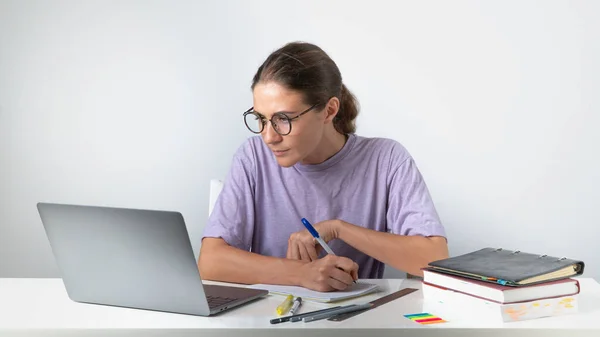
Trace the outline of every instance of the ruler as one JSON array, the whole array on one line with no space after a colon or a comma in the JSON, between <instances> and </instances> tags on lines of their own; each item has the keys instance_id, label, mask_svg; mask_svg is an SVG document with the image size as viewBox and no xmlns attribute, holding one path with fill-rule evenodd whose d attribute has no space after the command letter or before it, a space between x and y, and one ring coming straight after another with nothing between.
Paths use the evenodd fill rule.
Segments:
<instances>
[{"instance_id":1,"label":"ruler","mask_svg":"<svg viewBox=\"0 0 600 337\"><path fill-rule=\"evenodd\" d=\"M373 306L369 308L362 310L346 313L335 315L327 319L330 321L334 321L339 322L347 319L377 307L409 294L418 290L414 288L405 288L370 302Z\"/></svg>"}]
</instances>

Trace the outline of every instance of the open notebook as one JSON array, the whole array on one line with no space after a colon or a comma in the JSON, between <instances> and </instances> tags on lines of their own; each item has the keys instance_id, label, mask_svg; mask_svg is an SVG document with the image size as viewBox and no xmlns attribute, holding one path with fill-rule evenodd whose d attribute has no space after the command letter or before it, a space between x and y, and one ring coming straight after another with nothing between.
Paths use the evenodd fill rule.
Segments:
<instances>
[{"instance_id":1,"label":"open notebook","mask_svg":"<svg viewBox=\"0 0 600 337\"><path fill-rule=\"evenodd\" d=\"M334 302L361 296L372 293L378 290L378 286L374 284L359 282L342 291L322 292L316 291L301 287L295 286L270 285L268 284L256 284L248 286L248 288L259 289L264 289L272 293L284 295L291 295L302 298L303 300L321 302Z\"/></svg>"}]
</instances>

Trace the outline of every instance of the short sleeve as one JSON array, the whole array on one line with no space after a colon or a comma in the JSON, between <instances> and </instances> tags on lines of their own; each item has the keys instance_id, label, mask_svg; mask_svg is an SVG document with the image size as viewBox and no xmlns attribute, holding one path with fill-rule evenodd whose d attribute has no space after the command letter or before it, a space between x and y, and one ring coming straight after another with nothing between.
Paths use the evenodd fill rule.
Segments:
<instances>
[{"instance_id":1,"label":"short sleeve","mask_svg":"<svg viewBox=\"0 0 600 337\"><path fill-rule=\"evenodd\" d=\"M242 145L235 154L227 176L224 182L222 190L216 201L212 212L209 217L207 224L204 230L203 237L208 237L221 238L231 246L247 251L251 250L255 219L254 208L255 166L255 155L250 140Z\"/></svg>"},{"instance_id":2,"label":"short sleeve","mask_svg":"<svg viewBox=\"0 0 600 337\"><path fill-rule=\"evenodd\" d=\"M401 162L396 165L391 164L390 173L390 185L388 199L387 219L388 229L392 233L402 235L439 236L447 237L443 225L442 225L426 184L413 158L409 155L404 155ZM392 164L400 161L391 159ZM398 151L392 151L393 155L398 153Z\"/></svg>"}]
</instances>

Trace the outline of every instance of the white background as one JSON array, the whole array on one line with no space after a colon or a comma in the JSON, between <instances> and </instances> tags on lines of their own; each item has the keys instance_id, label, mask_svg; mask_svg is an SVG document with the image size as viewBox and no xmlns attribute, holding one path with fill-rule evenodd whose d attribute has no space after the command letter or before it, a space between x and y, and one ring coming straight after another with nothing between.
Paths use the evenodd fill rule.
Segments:
<instances>
[{"instance_id":1,"label":"white background","mask_svg":"<svg viewBox=\"0 0 600 337\"><path fill-rule=\"evenodd\" d=\"M319 44L338 63L348 87L359 97L362 108L358 123L359 135L390 137L400 141L412 153L424 175L448 234L452 256L488 246L583 259L586 263L586 275L599 279L600 199L600 137L596 131L600 123L600 1L134 1L38 1L0 0L0 277L40 277L59 276L34 205L40 201L176 210L184 213L196 254L208 211L209 179L224 177L236 149L248 135L240 114L253 104L249 87L255 70L271 51L290 41L303 40Z\"/></svg>"}]
</instances>

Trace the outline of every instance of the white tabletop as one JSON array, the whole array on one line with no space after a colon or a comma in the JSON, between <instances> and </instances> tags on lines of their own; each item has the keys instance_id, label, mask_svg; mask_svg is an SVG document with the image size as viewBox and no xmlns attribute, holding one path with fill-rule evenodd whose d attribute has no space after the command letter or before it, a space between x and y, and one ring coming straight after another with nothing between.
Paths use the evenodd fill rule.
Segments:
<instances>
[{"instance_id":1,"label":"white tabletop","mask_svg":"<svg viewBox=\"0 0 600 337\"><path fill-rule=\"evenodd\" d=\"M483 322L473 317L456 318L444 324L421 325L405 318L405 314L426 312L421 290L341 322L323 320L309 323L300 322L271 325L269 320L276 317L275 309L283 297L274 294L254 302L212 317L205 317L78 303L71 301L68 297L61 279L45 279L5 278L0 280L0 336L53 336L71 333L78 336L92 335L97 336L147 336L150 330L153 336L204 336L208 335L239 336L304 336L308 332L330 336L341 335L388 335L398 336L400 331L409 330L411 335L462 336L466 334L480 335L484 329L487 336L505 335L511 329L510 336L519 336L520 331L527 335L562 336L568 331L570 336L587 334L591 330L595 331L592 335L600 336L600 286L594 279L580 278L581 290L578 313L576 314L517 322L493 324ZM388 279L384 280L366 280L379 284L383 292L332 304L325 304L304 301L301 312L309 311L335 305L368 302L405 287L421 289L421 282L417 280Z\"/></svg>"}]
</instances>

